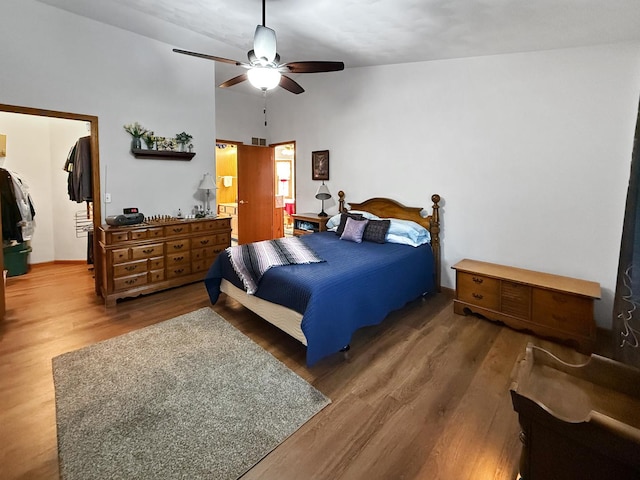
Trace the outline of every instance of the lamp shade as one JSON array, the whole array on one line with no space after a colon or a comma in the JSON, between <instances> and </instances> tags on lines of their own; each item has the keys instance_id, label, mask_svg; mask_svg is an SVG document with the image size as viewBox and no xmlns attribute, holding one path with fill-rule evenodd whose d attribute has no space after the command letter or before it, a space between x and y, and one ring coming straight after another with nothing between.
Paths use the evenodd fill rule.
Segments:
<instances>
[{"instance_id":1,"label":"lamp shade","mask_svg":"<svg viewBox=\"0 0 640 480\"><path fill-rule=\"evenodd\" d=\"M249 81L254 87L264 90L269 90L275 88L279 84L281 77L281 73L277 70L273 68L263 67L255 67L250 69L247 73Z\"/></svg>"},{"instance_id":2,"label":"lamp shade","mask_svg":"<svg viewBox=\"0 0 640 480\"><path fill-rule=\"evenodd\" d=\"M208 173L206 173L203 178L198 188L202 190L214 190L216 189L216 185L212 175Z\"/></svg>"},{"instance_id":3,"label":"lamp shade","mask_svg":"<svg viewBox=\"0 0 640 480\"><path fill-rule=\"evenodd\" d=\"M332 197L329 191L327 186L323 183L319 188L315 196L316 199L321 200L326 200Z\"/></svg>"}]
</instances>

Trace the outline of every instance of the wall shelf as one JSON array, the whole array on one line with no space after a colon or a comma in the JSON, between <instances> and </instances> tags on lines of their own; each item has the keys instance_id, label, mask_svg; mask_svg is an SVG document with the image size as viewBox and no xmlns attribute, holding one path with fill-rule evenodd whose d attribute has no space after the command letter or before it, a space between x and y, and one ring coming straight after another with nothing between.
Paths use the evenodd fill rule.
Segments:
<instances>
[{"instance_id":1,"label":"wall shelf","mask_svg":"<svg viewBox=\"0 0 640 480\"><path fill-rule=\"evenodd\" d=\"M167 150L159 150L137 149L131 149L131 153L137 158L144 159L155 159L174 160L189 161L195 156L195 152L183 152Z\"/></svg>"}]
</instances>

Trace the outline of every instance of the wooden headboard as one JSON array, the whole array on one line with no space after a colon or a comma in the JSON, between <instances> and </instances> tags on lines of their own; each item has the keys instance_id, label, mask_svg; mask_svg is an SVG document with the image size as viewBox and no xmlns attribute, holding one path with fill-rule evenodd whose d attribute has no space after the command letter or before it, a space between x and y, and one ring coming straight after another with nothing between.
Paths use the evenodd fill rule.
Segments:
<instances>
[{"instance_id":1,"label":"wooden headboard","mask_svg":"<svg viewBox=\"0 0 640 480\"><path fill-rule=\"evenodd\" d=\"M440 222L439 209L440 195L434 194L430 197L433 203L432 208L432 213L426 217L421 217L420 212L424 209L421 207L407 207L394 200L380 197L369 199L361 203L357 203L349 202L350 209L367 211L382 218L395 218L413 221L423 226L430 232L431 240L431 246L434 257L435 278L437 291L441 292L441 277L440 232ZM339 212L346 212L345 203L345 194L342 190L338 192L339 202Z\"/></svg>"}]
</instances>

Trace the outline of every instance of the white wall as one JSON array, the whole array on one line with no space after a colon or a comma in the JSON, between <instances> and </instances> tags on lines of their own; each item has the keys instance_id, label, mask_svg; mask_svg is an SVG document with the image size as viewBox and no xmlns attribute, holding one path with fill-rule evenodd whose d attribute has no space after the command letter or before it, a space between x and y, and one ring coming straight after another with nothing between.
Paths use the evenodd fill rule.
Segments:
<instances>
[{"instance_id":1,"label":"white wall","mask_svg":"<svg viewBox=\"0 0 640 480\"><path fill-rule=\"evenodd\" d=\"M0 32L0 44L7 47L0 50L0 103L98 116L102 193L111 193L113 202L108 205L102 204L103 216L120 213L124 207L137 206L144 214L175 214L180 207L186 213L199 198L197 188L203 173L214 171L215 122L214 63L173 53L169 45L59 10L32 0L11 0L0 3L0 16L4 20ZM137 120L160 135L170 137L183 130L192 134L196 155L191 162L164 160L139 160L129 154L130 138L122 126ZM184 31L185 49L196 43L195 34Z\"/></svg>"},{"instance_id":2,"label":"white wall","mask_svg":"<svg viewBox=\"0 0 640 480\"><path fill-rule=\"evenodd\" d=\"M234 92L232 88L216 88L216 110L220 109L225 114L216 116L216 128L217 138L250 144L252 143L252 137L266 138L268 131L264 124L264 99L258 95L250 95ZM268 116L269 120L272 101L269 97L267 102ZM275 118L270 120L276 122Z\"/></svg>"},{"instance_id":3,"label":"white wall","mask_svg":"<svg viewBox=\"0 0 640 480\"><path fill-rule=\"evenodd\" d=\"M429 207L432 192L442 195L443 286L455 289L455 276L450 267L464 257L597 281L601 284L603 299L595 304L598 325L610 327L620 242L640 84L640 44L621 44L596 47L352 69L330 74L299 75L297 79L307 91L297 96L278 91L269 128L269 141L297 140L298 211L315 211L318 206L314 196L318 184L309 180L311 151L330 149L330 192L345 191L350 200L359 201L375 196L389 196L407 205Z\"/></svg>"},{"instance_id":4,"label":"white wall","mask_svg":"<svg viewBox=\"0 0 640 480\"><path fill-rule=\"evenodd\" d=\"M18 175L27 186L36 212L34 233L31 242L32 252L29 257L29 263L33 264L58 260L86 260L87 238L76 238L74 216L76 211L84 208L84 204L78 204L69 200L67 192L67 173L62 170L70 148L78 138L88 134L85 122L10 113L0 112L0 132L7 135L7 157L0 160L0 166Z\"/></svg>"}]
</instances>

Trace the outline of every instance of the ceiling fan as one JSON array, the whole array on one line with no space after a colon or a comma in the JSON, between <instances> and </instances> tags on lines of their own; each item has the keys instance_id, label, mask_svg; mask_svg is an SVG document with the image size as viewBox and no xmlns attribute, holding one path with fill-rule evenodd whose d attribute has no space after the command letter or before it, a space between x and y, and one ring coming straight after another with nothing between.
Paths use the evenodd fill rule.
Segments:
<instances>
[{"instance_id":1,"label":"ceiling fan","mask_svg":"<svg viewBox=\"0 0 640 480\"><path fill-rule=\"evenodd\" d=\"M254 36L253 49L248 52L248 63L238 61L201 53L193 52L174 48L173 52L194 56L224 63L233 64L244 68L248 71L222 83L219 87L230 87L247 80L254 86L264 91L280 86L286 90L295 94L303 93L304 89L296 82L284 74L289 73L311 73L340 71L344 69L344 63L331 61L304 61L284 63L280 63L280 56L276 50L276 35L273 29L266 27L265 14L265 6L266 0L262 0L262 25L257 25Z\"/></svg>"}]
</instances>

